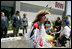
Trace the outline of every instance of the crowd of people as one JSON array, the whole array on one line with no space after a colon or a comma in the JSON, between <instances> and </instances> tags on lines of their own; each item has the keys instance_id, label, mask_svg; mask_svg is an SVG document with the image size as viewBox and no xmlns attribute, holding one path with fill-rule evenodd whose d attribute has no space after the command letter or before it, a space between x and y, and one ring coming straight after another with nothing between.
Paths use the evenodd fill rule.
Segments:
<instances>
[{"instance_id":1,"label":"crowd of people","mask_svg":"<svg viewBox=\"0 0 72 49\"><path fill-rule=\"evenodd\" d=\"M25 13L23 14L23 18L21 20L20 13L21 12L17 11L16 12L12 17L11 21L11 25L13 28L13 35L14 37L18 36L18 35L19 30L21 23L23 27L23 35L24 33L24 29L26 32L27 33L28 20ZM8 28L10 24L9 23L9 19L8 21L7 15L6 17L4 12L1 12L1 38L6 38L7 36L7 34Z\"/></svg>"},{"instance_id":2,"label":"crowd of people","mask_svg":"<svg viewBox=\"0 0 72 49\"><path fill-rule=\"evenodd\" d=\"M45 15L49 14L49 12L45 10L42 10L38 12L38 14L36 16L35 20L32 22L32 29L31 29L31 32L29 36L30 38L32 38L33 42L35 42L35 44L41 44L39 43L40 42L40 40L43 40L45 37L46 34L51 35L47 33L51 31L50 29L51 28L51 22L49 21L48 18L47 19ZM68 17L66 17L64 18L64 21L61 20L60 17L57 17L57 20L55 21L55 25L53 25L53 28L56 29L56 33L55 33L54 41L57 40L56 44L61 44L61 46L65 46L65 41L66 41L66 39L68 39L70 36L71 33L70 32L71 32L71 30L69 26L70 24L68 20ZM16 13L12 16L12 27L13 27L13 34L14 36L19 36L17 35L19 31L19 28L22 22L22 27L23 27L23 34L24 34L24 29L26 31L25 33L27 33L27 27L28 27L28 19L27 18L26 15L28 15L25 13L23 14L23 18L21 19L21 17L20 17L20 12L19 11L16 11ZM6 37L7 34L8 26L9 26L9 21L8 21L8 18L6 17L4 12L1 12L1 39L2 37ZM45 33L45 32L47 32ZM39 39L41 39L39 40ZM38 40L37 39L38 39ZM39 41L38 40L39 40Z\"/></svg>"}]
</instances>

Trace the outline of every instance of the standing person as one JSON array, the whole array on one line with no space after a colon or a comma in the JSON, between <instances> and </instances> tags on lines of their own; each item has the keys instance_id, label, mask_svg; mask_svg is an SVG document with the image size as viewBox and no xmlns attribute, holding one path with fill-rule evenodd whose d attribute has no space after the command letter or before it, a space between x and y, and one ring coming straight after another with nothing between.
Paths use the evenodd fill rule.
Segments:
<instances>
[{"instance_id":1,"label":"standing person","mask_svg":"<svg viewBox=\"0 0 72 49\"><path fill-rule=\"evenodd\" d=\"M48 17L44 23L44 24L46 31L47 35L50 30L51 26L51 25L50 21L48 19Z\"/></svg>"},{"instance_id":2,"label":"standing person","mask_svg":"<svg viewBox=\"0 0 72 49\"><path fill-rule=\"evenodd\" d=\"M8 18L6 17L4 12L1 12L1 38L4 37L4 39L7 35L7 31L9 24Z\"/></svg>"},{"instance_id":3,"label":"standing person","mask_svg":"<svg viewBox=\"0 0 72 49\"><path fill-rule=\"evenodd\" d=\"M44 26L44 22L46 17L45 15L50 13L45 10L40 10L42 11L39 11L37 15L35 20L33 22L32 28L31 32L30 37L33 41L34 43L34 48L36 46L37 48L38 45L42 47L43 46L43 42L42 42L46 34Z\"/></svg>"},{"instance_id":4,"label":"standing person","mask_svg":"<svg viewBox=\"0 0 72 49\"><path fill-rule=\"evenodd\" d=\"M69 28L70 23L68 17L64 17L64 21Z\"/></svg>"},{"instance_id":5,"label":"standing person","mask_svg":"<svg viewBox=\"0 0 72 49\"><path fill-rule=\"evenodd\" d=\"M12 20L13 32L14 36L17 36L19 30L20 24L21 26L21 21L20 12L18 11L15 12L17 13L12 16Z\"/></svg>"},{"instance_id":6,"label":"standing person","mask_svg":"<svg viewBox=\"0 0 72 49\"><path fill-rule=\"evenodd\" d=\"M49 20L48 19L47 17L46 20L44 24L51 24Z\"/></svg>"},{"instance_id":7,"label":"standing person","mask_svg":"<svg viewBox=\"0 0 72 49\"><path fill-rule=\"evenodd\" d=\"M60 31L61 29L61 21L60 17L57 17L57 19L55 23L55 26L57 30L56 32Z\"/></svg>"},{"instance_id":8,"label":"standing person","mask_svg":"<svg viewBox=\"0 0 72 49\"><path fill-rule=\"evenodd\" d=\"M46 20L44 23L44 25L49 24L51 25L50 21L49 21L47 17ZM46 29L46 26L45 27Z\"/></svg>"},{"instance_id":9,"label":"standing person","mask_svg":"<svg viewBox=\"0 0 72 49\"><path fill-rule=\"evenodd\" d=\"M25 33L27 33L27 32L28 20L25 13L24 12L22 21L23 29L23 34L24 34L24 29L26 32Z\"/></svg>"}]
</instances>

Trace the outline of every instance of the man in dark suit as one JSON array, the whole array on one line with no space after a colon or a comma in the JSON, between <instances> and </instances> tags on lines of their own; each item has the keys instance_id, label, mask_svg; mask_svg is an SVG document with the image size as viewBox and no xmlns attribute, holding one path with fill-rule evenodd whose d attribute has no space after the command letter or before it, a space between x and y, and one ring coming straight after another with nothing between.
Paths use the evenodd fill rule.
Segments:
<instances>
[{"instance_id":1,"label":"man in dark suit","mask_svg":"<svg viewBox=\"0 0 72 49\"><path fill-rule=\"evenodd\" d=\"M1 38L4 37L4 39L7 35L7 29L9 25L9 22L7 17L6 17L4 12L1 12Z\"/></svg>"},{"instance_id":2,"label":"man in dark suit","mask_svg":"<svg viewBox=\"0 0 72 49\"><path fill-rule=\"evenodd\" d=\"M13 32L14 36L17 36L19 29L21 22L20 12L18 11L15 12L17 13L12 16L12 20Z\"/></svg>"}]
</instances>

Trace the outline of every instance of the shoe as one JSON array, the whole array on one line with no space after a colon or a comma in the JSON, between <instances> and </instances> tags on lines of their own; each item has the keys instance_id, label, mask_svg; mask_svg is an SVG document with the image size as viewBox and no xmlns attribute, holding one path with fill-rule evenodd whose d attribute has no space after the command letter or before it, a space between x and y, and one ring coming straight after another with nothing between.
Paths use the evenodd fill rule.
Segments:
<instances>
[{"instance_id":1,"label":"shoe","mask_svg":"<svg viewBox=\"0 0 72 49\"><path fill-rule=\"evenodd\" d=\"M64 44L60 46L62 46L67 47L64 45Z\"/></svg>"},{"instance_id":2,"label":"shoe","mask_svg":"<svg viewBox=\"0 0 72 49\"><path fill-rule=\"evenodd\" d=\"M19 33L19 36L23 36L22 33Z\"/></svg>"}]
</instances>

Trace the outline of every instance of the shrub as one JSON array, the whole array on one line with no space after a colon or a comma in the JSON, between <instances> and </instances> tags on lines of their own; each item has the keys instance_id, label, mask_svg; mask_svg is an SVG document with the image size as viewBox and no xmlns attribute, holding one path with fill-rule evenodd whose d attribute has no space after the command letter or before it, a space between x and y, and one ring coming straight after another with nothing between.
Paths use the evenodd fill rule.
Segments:
<instances>
[{"instance_id":1,"label":"shrub","mask_svg":"<svg viewBox=\"0 0 72 49\"><path fill-rule=\"evenodd\" d=\"M11 21L10 19L9 24L8 30L13 30L12 26L11 25Z\"/></svg>"},{"instance_id":2,"label":"shrub","mask_svg":"<svg viewBox=\"0 0 72 49\"><path fill-rule=\"evenodd\" d=\"M57 20L52 21L53 26L55 26L55 22Z\"/></svg>"}]
</instances>

